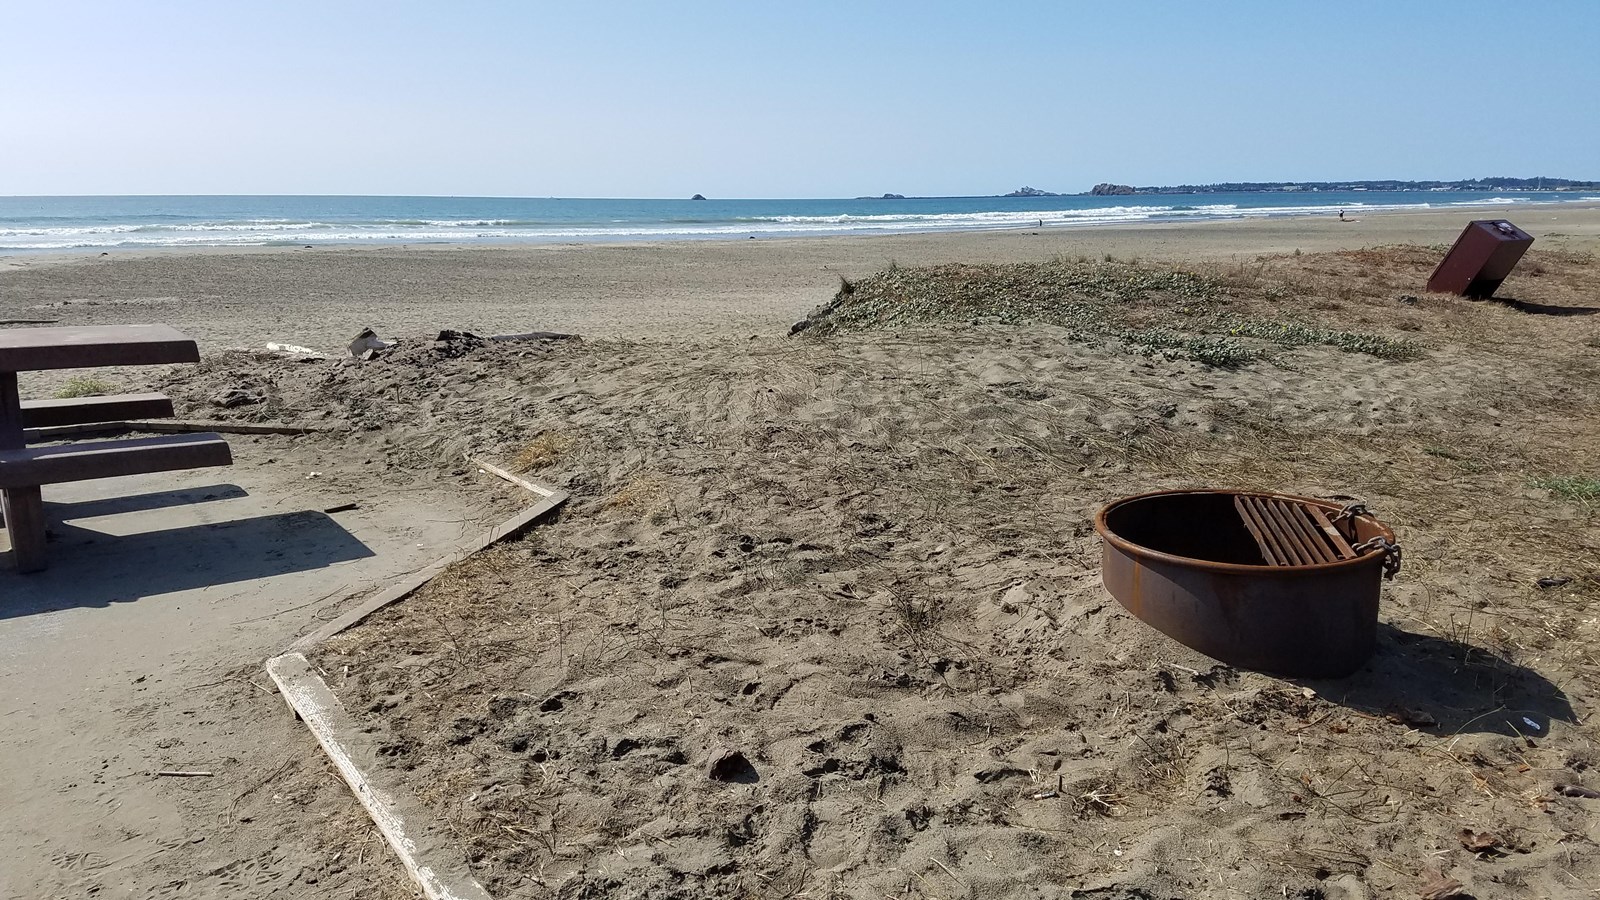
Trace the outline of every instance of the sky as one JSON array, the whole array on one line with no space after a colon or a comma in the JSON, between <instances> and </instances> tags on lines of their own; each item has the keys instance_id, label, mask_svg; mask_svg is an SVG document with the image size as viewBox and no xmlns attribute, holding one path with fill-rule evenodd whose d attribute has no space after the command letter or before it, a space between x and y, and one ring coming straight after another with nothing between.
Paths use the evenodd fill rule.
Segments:
<instances>
[{"instance_id":1,"label":"sky","mask_svg":"<svg viewBox=\"0 0 1600 900\"><path fill-rule=\"evenodd\" d=\"M1024 185L1070 193L1104 182L1150 185L1250 180L1451 179L1499 175L1600 179L1600 0L1253 2L938 2L762 2L413 2L216 2L0 0L0 194L361 194L600 197L843 197L891 192L924 196L998 194Z\"/></svg>"}]
</instances>

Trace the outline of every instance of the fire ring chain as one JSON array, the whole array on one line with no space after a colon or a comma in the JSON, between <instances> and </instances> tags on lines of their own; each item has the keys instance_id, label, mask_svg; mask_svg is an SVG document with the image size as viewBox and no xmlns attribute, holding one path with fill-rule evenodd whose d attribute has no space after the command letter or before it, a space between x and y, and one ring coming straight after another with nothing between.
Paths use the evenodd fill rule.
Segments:
<instances>
[{"instance_id":1,"label":"fire ring chain","mask_svg":"<svg viewBox=\"0 0 1600 900\"><path fill-rule=\"evenodd\" d=\"M1402 551L1398 543L1388 538L1381 536L1377 536L1351 547L1358 556L1371 551L1379 551L1384 554L1383 567L1383 572L1385 580L1392 580L1400 571L1402 559Z\"/></svg>"}]
</instances>

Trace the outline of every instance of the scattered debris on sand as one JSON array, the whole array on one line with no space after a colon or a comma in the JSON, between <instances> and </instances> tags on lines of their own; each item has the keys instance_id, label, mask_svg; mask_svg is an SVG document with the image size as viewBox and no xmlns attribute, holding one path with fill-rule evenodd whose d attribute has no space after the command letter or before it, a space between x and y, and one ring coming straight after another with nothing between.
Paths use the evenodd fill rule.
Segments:
<instances>
[{"instance_id":1,"label":"scattered debris on sand","mask_svg":"<svg viewBox=\"0 0 1600 900\"><path fill-rule=\"evenodd\" d=\"M351 357L362 359L372 359L385 350L392 346L392 344L379 338L374 330L369 327L358 333L348 346L348 352Z\"/></svg>"}]
</instances>

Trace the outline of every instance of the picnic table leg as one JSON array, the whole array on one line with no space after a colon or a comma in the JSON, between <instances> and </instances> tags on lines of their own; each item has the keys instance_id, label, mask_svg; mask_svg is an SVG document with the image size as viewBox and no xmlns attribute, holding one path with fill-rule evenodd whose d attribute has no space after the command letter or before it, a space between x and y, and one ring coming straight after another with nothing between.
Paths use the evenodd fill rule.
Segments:
<instances>
[{"instance_id":1,"label":"picnic table leg","mask_svg":"<svg viewBox=\"0 0 1600 900\"><path fill-rule=\"evenodd\" d=\"M38 572L46 568L46 525L40 487L25 487L5 490L3 497L5 522L12 548L12 554L18 573Z\"/></svg>"},{"instance_id":2,"label":"picnic table leg","mask_svg":"<svg viewBox=\"0 0 1600 900\"><path fill-rule=\"evenodd\" d=\"M46 568L46 526L40 488L33 486L6 489L0 506L13 550L12 555L19 572L36 572ZM17 376L16 372L0 372L0 449L20 449L26 446L23 429Z\"/></svg>"}]
</instances>

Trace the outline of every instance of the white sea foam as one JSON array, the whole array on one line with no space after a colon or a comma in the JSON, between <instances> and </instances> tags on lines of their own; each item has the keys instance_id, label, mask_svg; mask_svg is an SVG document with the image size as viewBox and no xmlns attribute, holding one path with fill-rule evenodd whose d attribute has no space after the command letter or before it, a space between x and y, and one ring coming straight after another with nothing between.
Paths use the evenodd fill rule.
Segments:
<instances>
[{"instance_id":1,"label":"white sea foam","mask_svg":"<svg viewBox=\"0 0 1600 900\"><path fill-rule=\"evenodd\" d=\"M1508 205L1512 204L1532 202L1529 198L1516 198L1494 197L1490 198L1470 200L1454 201L1449 205L1458 206L1489 205Z\"/></svg>"},{"instance_id":2,"label":"white sea foam","mask_svg":"<svg viewBox=\"0 0 1600 900\"><path fill-rule=\"evenodd\" d=\"M949 223L998 224L1022 224L1040 221L1064 221L1088 218L1104 219L1143 218L1156 213L1174 211L1173 206L1129 206L1125 207L1105 207L1076 210L1045 210L964 212L927 214L907 213L867 215L844 214L825 216L781 216L767 217L752 221L766 221L789 225L829 225L864 226L912 224L942 226Z\"/></svg>"},{"instance_id":3,"label":"white sea foam","mask_svg":"<svg viewBox=\"0 0 1600 900\"><path fill-rule=\"evenodd\" d=\"M518 224L518 220L510 219L468 219L464 220L392 220L394 224L417 224L438 227L472 227L505 226Z\"/></svg>"},{"instance_id":4,"label":"white sea foam","mask_svg":"<svg viewBox=\"0 0 1600 900\"><path fill-rule=\"evenodd\" d=\"M24 244L8 243L0 234L0 250L54 250L100 248L133 248L219 246L256 246L273 244L397 242L412 241L455 241L475 239L512 239L538 236L527 232L504 230L466 233L449 231L342 231L261 233L248 231L217 231L198 234L174 234L106 239L95 235L84 235L72 240L37 241Z\"/></svg>"},{"instance_id":5,"label":"white sea foam","mask_svg":"<svg viewBox=\"0 0 1600 900\"><path fill-rule=\"evenodd\" d=\"M746 218L710 218L705 221L610 217L577 223L498 218L375 218L330 222L315 218L254 217L191 221L98 222L70 225L14 219L0 226L0 251L267 245L316 243L487 242L681 239L771 236L1019 229L1145 223L1296 216L1431 208L1429 202L1379 203L1358 201L1308 206L1242 207L1234 203L1183 203L1190 197L1163 197L1168 203L1046 209L1008 208L920 213L902 206L827 215L753 215ZM1479 200L1446 202L1449 207L1529 202L1524 198L1495 197ZM1596 195L1559 200L1600 201Z\"/></svg>"},{"instance_id":6,"label":"white sea foam","mask_svg":"<svg viewBox=\"0 0 1600 900\"><path fill-rule=\"evenodd\" d=\"M0 228L0 239L18 236L52 236L97 233L113 234L134 232L147 227L138 225L116 226L73 227L69 226Z\"/></svg>"},{"instance_id":7,"label":"white sea foam","mask_svg":"<svg viewBox=\"0 0 1600 900\"><path fill-rule=\"evenodd\" d=\"M206 222L170 225L156 225L140 226L140 231L154 231L169 230L183 232L257 232L301 231L341 227L332 223L312 222L297 222L281 220L246 220L234 222Z\"/></svg>"}]
</instances>

